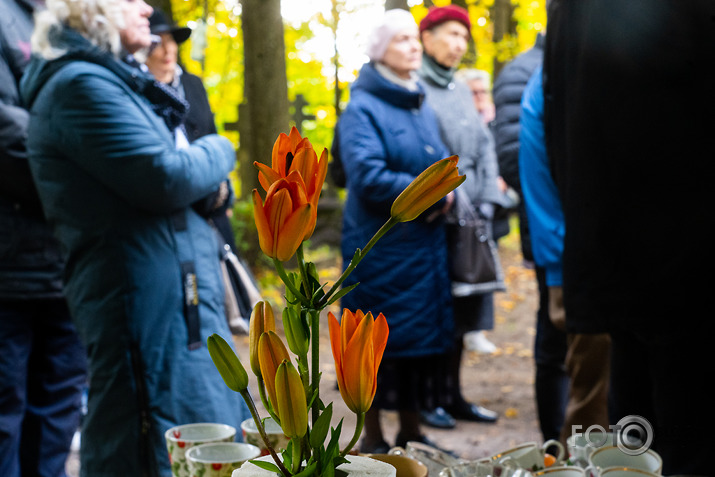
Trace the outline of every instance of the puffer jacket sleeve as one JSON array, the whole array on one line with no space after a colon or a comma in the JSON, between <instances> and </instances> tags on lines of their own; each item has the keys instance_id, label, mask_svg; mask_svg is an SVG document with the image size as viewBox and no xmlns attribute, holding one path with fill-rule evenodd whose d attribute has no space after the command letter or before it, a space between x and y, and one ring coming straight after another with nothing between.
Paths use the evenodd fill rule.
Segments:
<instances>
[{"instance_id":1,"label":"puffer jacket sleeve","mask_svg":"<svg viewBox=\"0 0 715 477\"><path fill-rule=\"evenodd\" d=\"M187 206L214 191L235 165L235 153L229 140L217 135L209 135L195 141L190 147L179 150L175 149L168 129L143 102L142 98L134 94L115 76L103 67L85 64L72 74L73 64L58 74L64 77L57 80L64 83L54 88L55 96L49 99L56 104L53 123L64 125L60 131L61 147L66 151L82 151L71 155L72 159L87 173L135 207L157 213L165 213Z\"/></svg>"},{"instance_id":2,"label":"puffer jacket sleeve","mask_svg":"<svg viewBox=\"0 0 715 477\"><path fill-rule=\"evenodd\" d=\"M378 122L375 112L365 105L356 101L342 114L339 124L339 132L341 156L347 179L351 192L358 195L360 200L388 211L392 203L397 197L410 183L416 177L390 167L387 160L388 154L383 137L385 133Z\"/></svg>"},{"instance_id":3,"label":"puffer jacket sleeve","mask_svg":"<svg viewBox=\"0 0 715 477\"><path fill-rule=\"evenodd\" d=\"M506 66L497 77L494 84L493 95L495 106L494 139L500 174L507 184L521 194L521 189L518 164L521 103L522 94L527 83L535 68L541 63L543 52L541 48L535 47L523 53Z\"/></svg>"}]
</instances>

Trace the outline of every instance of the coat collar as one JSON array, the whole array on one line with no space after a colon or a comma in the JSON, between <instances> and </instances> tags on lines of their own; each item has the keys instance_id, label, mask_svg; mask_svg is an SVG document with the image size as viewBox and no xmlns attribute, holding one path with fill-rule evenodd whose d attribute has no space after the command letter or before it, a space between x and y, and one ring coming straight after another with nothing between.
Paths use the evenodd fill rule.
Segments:
<instances>
[{"instance_id":1,"label":"coat collar","mask_svg":"<svg viewBox=\"0 0 715 477\"><path fill-rule=\"evenodd\" d=\"M418 82L416 91L411 91L390 81L378 72L372 63L366 63L362 68L358 78L353 85L352 90L357 91L362 90L390 104L403 109L419 109L424 101L425 93L422 85Z\"/></svg>"}]
</instances>

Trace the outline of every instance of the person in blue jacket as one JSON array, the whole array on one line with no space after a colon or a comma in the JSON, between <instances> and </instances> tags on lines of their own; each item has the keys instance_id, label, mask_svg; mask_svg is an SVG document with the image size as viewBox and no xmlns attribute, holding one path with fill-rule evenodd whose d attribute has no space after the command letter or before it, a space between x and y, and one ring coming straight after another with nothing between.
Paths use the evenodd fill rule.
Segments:
<instances>
[{"instance_id":1,"label":"person in blue jacket","mask_svg":"<svg viewBox=\"0 0 715 477\"><path fill-rule=\"evenodd\" d=\"M64 260L60 247L43 215L39 197L33 182L27 158L26 141L29 113L21 104L19 85L20 79L30 59L29 43L33 28L33 14L40 5L30 0L0 0L0 89L0 476L11 477L34 475L49 477L63 477L73 437L81 422L81 404L87 378L85 351L71 318L64 297L62 279Z\"/></svg>"},{"instance_id":2,"label":"person in blue jacket","mask_svg":"<svg viewBox=\"0 0 715 477\"><path fill-rule=\"evenodd\" d=\"M435 116L424 100L425 94L416 74L421 62L421 47L416 23L408 11L390 10L372 33L368 47L370 62L365 64L351 90L351 99L338 124L339 146L347 183L347 196L343 217L342 255L346 267L357 248L362 248L389 217L392 202L413 179L433 163L449 155L440 138ZM453 320L444 225L440 214L448 205L453 196L448 196L413 221L397 225L381 239L345 282L345 286L360 282L358 286L342 299L342 307L384 314L390 327L390 335L379 372L376 398L366 418L365 431L360 448L362 452L385 452L390 446L384 441L379 422L380 409L399 410L400 430L395 444L402 447L408 440L429 441L420 431L420 399L425 390L422 385L432 357L447 352L453 340Z\"/></svg>"},{"instance_id":3,"label":"person in blue jacket","mask_svg":"<svg viewBox=\"0 0 715 477\"><path fill-rule=\"evenodd\" d=\"M557 186L554 181L546 147L544 123L544 99L542 66L539 65L528 81L522 97L520 123L519 173L530 231L531 247L536 265L544 269L549 301L549 318L558 330L566 331L563 303L563 256L565 229L564 214ZM607 401L608 397L610 337L606 334L567 333L567 350L565 363L569 380L569 394L562 428L558 438L565 446L567 438L575 432L583 432L594 424L608 430L609 420ZM581 425L580 431L573 427Z\"/></svg>"},{"instance_id":4,"label":"person in blue jacket","mask_svg":"<svg viewBox=\"0 0 715 477\"><path fill-rule=\"evenodd\" d=\"M225 314L217 235L191 204L219 191L236 160L231 142L217 135L208 135L178 150L171 131L183 120L187 105L157 81L121 58L151 44L148 18L153 9L142 1L110 0L101 4L86 0L54 0L37 18L31 44L34 54L21 83L22 96L31 113L27 142L30 165L45 213L66 254L65 289L70 311L88 353L89 373L88 412L84 421L80 461L82 476L172 476L164 435L172 426L194 422L218 422L238 427L249 414L239 395L226 388L207 351L206 340L213 333L230 336Z\"/></svg>"}]
</instances>

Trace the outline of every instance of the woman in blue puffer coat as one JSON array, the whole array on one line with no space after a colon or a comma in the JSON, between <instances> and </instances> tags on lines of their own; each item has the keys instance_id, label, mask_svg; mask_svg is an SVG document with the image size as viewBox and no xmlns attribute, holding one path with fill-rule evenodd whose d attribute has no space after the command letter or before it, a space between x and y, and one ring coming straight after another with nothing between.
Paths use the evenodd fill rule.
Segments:
<instances>
[{"instance_id":1,"label":"woman in blue puffer coat","mask_svg":"<svg viewBox=\"0 0 715 477\"><path fill-rule=\"evenodd\" d=\"M424 101L424 92L415 73L421 62L421 46L417 37L417 27L409 12L391 9L373 33L368 51L371 62L364 65L351 90L351 99L338 124L339 149L347 181L347 198L344 210L342 246L344 266L348 264L357 248L362 248L389 217L392 202L412 180L434 162L449 155L441 141L435 117ZM453 321L444 224L440 213L449 205L450 195L412 222L398 224L380 240L350 276L345 285L360 284L342 299L342 307L385 315L391 329L379 374L376 399L366 417L365 434L360 447L362 452L385 452L390 446L384 441L379 423L379 408L400 410L400 431L395 445L402 446L409 440L428 441L419 430L420 397L430 357L443 353L452 345Z\"/></svg>"},{"instance_id":2,"label":"woman in blue puffer coat","mask_svg":"<svg viewBox=\"0 0 715 477\"><path fill-rule=\"evenodd\" d=\"M29 161L46 215L67 254L65 288L72 315L88 353L90 377L88 412L82 429L81 470L83 476L168 476L172 474L163 433L173 425L209 421L237 426L250 415L238 395L226 387L211 360L205 344L210 333L230 336L223 308L224 298L216 233L191 205L220 189L236 160L230 141L215 135L204 136L185 149L177 150L170 127L179 125L186 107L138 69L119 60L119 54L133 53L150 44L148 17L153 10L141 0L49 0L48 10L38 17L32 41L35 55L22 81L22 95L31 112L28 139Z\"/></svg>"}]
</instances>

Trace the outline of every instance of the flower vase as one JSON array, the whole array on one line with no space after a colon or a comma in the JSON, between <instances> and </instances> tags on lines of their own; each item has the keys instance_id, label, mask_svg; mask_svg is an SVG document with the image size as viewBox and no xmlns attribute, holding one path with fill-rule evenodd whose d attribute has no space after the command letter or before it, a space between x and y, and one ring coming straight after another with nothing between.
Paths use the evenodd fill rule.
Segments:
<instances>
[{"instance_id":1,"label":"flower vase","mask_svg":"<svg viewBox=\"0 0 715 477\"><path fill-rule=\"evenodd\" d=\"M390 464L365 456L347 455L346 459L350 462L342 464L337 468L346 474L346 477L396 477L396 468ZM249 462L245 462L241 467L233 471L232 477L275 477L277 474L261 468ZM273 463L272 456L263 456L255 460L261 460Z\"/></svg>"}]
</instances>

